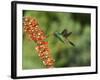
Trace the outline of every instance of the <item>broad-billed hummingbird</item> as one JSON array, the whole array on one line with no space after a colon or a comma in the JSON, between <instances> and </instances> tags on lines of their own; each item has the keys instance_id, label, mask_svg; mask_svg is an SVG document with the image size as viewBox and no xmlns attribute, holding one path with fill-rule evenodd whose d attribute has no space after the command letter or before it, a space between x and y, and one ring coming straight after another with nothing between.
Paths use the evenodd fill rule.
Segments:
<instances>
[{"instance_id":1,"label":"broad-billed hummingbird","mask_svg":"<svg viewBox=\"0 0 100 80\"><path fill-rule=\"evenodd\" d=\"M66 40L73 46L74 46L76 45L67 38L72 34L72 32L68 32L67 29L65 29L61 32L54 32L54 36L59 39L59 40L65 44L66 44Z\"/></svg>"}]
</instances>

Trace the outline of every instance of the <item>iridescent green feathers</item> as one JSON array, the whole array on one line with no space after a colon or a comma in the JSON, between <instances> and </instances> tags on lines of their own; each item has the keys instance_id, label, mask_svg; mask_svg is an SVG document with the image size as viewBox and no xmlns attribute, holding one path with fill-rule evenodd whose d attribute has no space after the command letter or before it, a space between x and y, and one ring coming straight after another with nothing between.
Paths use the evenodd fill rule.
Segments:
<instances>
[{"instance_id":1,"label":"iridescent green feathers","mask_svg":"<svg viewBox=\"0 0 100 80\"><path fill-rule=\"evenodd\" d=\"M72 46L74 46L76 45L67 38L72 34L72 32L68 32L67 29L64 29L61 33L59 32L54 32L54 36L59 39L62 43L66 44L67 40Z\"/></svg>"}]
</instances>

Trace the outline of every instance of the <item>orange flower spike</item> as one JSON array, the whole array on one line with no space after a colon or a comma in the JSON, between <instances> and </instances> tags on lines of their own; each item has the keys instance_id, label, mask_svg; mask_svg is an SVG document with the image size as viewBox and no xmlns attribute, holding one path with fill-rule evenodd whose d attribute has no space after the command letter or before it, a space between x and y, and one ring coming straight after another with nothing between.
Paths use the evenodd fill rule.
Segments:
<instances>
[{"instance_id":1,"label":"orange flower spike","mask_svg":"<svg viewBox=\"0 0 100 80\"><path fill-rule=\"evenodd\" d=\"M50 50L48 46L48 42L43 41L47 38L47 35L46 37L43 31L44 30L41 30L36 19L34 19L31 17L24 17L24 23L23 21L24 29L24 33L25 31L34 42L35 40L35 44L36 42L38 46L35 47L35 49L38 53L39 56L42 61L43 61L44 65L46 65L46 67L51 68L49 67L53 67L54 63L54 61L52 57L51 56Z\"/></svg>"},{"instance_id":2,"label":"orange flower spike","mask_svg":"<svg viewBox=\"0 0 100 80\"><path fill-rule=\"evenodd\" d=\"M47 66L48 68L53 67L54 63L54 61L52 57L51 56L50 51L48 47L48 42L43 41L42 43L41 41L42 45L39 45L36 50L37 50L38 54L41 59L42 61L43 59L43 64Z\"/></svg>"},{"instance_id":3,"label":"orange flower spike","mask_svg":"<svg viewBox=\"0 0 100 80\"><path fill-rule=\"evenodd\" d=\"M44 61L42 62L49 68L53 67L54 63L54 60L50 57L49 57Z\"/></svg>"},{"instance_id":4,"label":"orange flower spike","mask_svg":"<svg viewBox=\"0 0 100 80\"><path fill-rule=\"evenodd\" d=\"M38 25L38 21L37 23L36 19L33 19L31 23L33 25L31 26L35 26Z\"/></svg>"},{"instance_id":5,"label":"orange flower spike","mask_svg":"<svg viewBox=\"0 0 100 80\"><path fill-rule=\"evenodd\" d=\"M36 20L31 17L24 17L24 21L23 26L24 24L24 30L28 28L31 30L37 25L38 25L38 22Z\"/></svg>"},{"instance_id":6,"label":"orange flower spike","mask_svg":"<svg viewBox=\"0 0 100 80\"><path fill-rule=\"evenodd\" d=\"M49 49L47 43L45 44L40 45L35 48L38 53L39 56L42 61L43 59L43 64L47 66L45 67L51 68L49 67L53 67L54 63L54 60L51 56L50 50ZM43 43L45 43L44 41Z\"/></svg>"}]
</instances>

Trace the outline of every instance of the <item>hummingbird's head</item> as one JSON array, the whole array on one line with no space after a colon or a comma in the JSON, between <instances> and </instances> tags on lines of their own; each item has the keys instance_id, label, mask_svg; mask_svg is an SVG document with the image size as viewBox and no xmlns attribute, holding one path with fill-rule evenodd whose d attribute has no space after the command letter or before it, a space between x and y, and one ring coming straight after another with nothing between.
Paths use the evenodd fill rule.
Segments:
<instances>
[{"instance_id":1,"label":"hummingbird's head","mask_svg":"<svg viewBox=\"0 0 100 80\"><path fill-rule=\"evenodd\" d=\"M60 33L56 31L55 33L54 31L54 35L58 35L59 34L60 36Z\"/></svg>"}]
</instances>

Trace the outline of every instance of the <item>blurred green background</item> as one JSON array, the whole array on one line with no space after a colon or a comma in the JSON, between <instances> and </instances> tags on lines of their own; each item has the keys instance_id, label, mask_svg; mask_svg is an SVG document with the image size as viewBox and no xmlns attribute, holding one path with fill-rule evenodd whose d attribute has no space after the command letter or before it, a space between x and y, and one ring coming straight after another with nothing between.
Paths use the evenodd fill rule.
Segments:
<instances>
[{"instance_id":1,"label":"blurred green background","mask_svg":"<svg viewBox=\"0 0 100 80\"><path fill-rule=\"evenodd\" d=\"M91 27L90 23L91 19L90 14L84 13L75 13L59 12L55 12L39 11L27 10L23 10L23 17L26 16L30 16L37 19L39 23L39 26L44 30L46 35L50 35L46 40L49 42L49 46L51 50L51 53L53 57L55 60L55 65L54 65L56 68L61 67L74 67L85 66L89 66L91 65L91 61L90 56L91 58L90 49L91 44L90 39ZM24 32L23 33L23 45L22 62L22 68L25 69L32 69L41 68L45 68L45 67L39 57L37 52L36 52L34 48L36 45L33 41L28 38ZM66 29L70 32L71 30L72 34L69 37L69 38L75 45L75 47L72 46L68 43L66 43L66 45L62 43L56 38L52 35L51 34L55 32L56 31L61 32L65 29Z\"/></svg>"}]
</instances>

